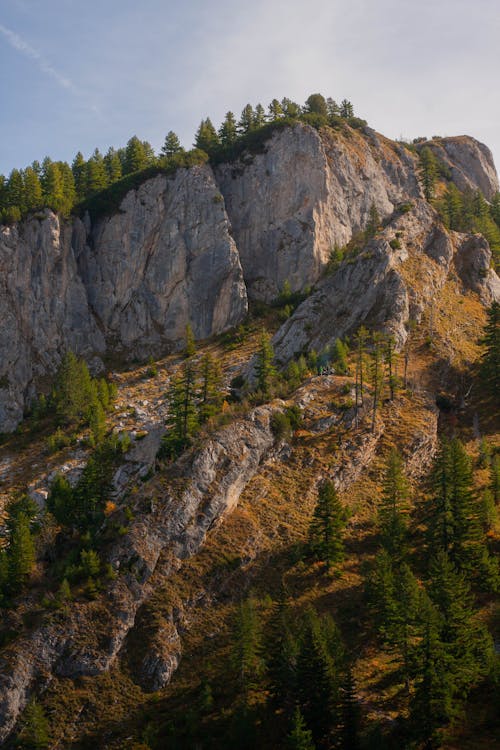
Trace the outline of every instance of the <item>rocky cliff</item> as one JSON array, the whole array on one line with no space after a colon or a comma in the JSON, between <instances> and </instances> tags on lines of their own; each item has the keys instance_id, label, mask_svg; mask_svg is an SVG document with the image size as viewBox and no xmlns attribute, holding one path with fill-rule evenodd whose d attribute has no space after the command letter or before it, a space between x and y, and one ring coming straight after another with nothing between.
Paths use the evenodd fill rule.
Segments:
<instances>
[{"instance_id":1,"label":"rocky cliff","mask_svg":"<svg viewBox=\"0 0 500 750\"><path fill-rule=\"evenodd\" d=\"M0 432L14 429L34 394L54 373L64 351L71 349L99 367L107 354L127 359L143 358L179 345L189 321L197 338L207 338L242 322L247 310L247 295L270 303L288 281L295 292L317 283L335 247L344 246L358 230L365 228L372 203L382 218L392 217L400 203L421 200L417 153L368 129L317 130L302 123L275 132L257 153L246 153L234 163L219 165L214 171L207 165L178 170L174 176L159 175L126 194L117 211L106 217L63 220L47 210L13 227L0 227L0 261L2 272L0 310L4 322L0 334ZM433 140L430 144L459 188L480 189L489 198L498 190L498 181L489 150L470 137ZM334 283L344 285L344 301L335 308L351 307L350 295L367 307L368 299L360 300L361 290L370 285L370 296L382 288L372 283L380 248L372 247L370 263L359 262ZM369 310L350 310L354 318L363 319ZM397 257L388 253L385 276ZM436 215L424 219L429 234ZM388 290L387 303L394 304L392 288ZM460 267L470 266L473 261L463 258ZM397 286L397 272L387 277ZM334 288L329 300L340 299ZM329 287L322 284L320 295Z\"/></svg>"}]
</instances>

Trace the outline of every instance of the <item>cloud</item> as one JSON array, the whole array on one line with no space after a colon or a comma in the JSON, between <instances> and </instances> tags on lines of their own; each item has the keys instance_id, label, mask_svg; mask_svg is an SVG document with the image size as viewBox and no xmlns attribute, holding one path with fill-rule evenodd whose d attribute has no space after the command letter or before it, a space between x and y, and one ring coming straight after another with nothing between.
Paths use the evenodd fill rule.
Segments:
<instances>
[{"instance_id":1,"label":"cloud","mask_svg":"<svg viewBox=\"0 0 500 750\"><path fill-rule=\"evenodd\" d=\"M12 48L34 61L40 71L54 79L60 87L77 93L77 89L69 78L63 75L57 70L46 60L42 54L35 49L20 36L10 29L0 23L0 32L8 42Z\"/></svg>"}]
</instances>

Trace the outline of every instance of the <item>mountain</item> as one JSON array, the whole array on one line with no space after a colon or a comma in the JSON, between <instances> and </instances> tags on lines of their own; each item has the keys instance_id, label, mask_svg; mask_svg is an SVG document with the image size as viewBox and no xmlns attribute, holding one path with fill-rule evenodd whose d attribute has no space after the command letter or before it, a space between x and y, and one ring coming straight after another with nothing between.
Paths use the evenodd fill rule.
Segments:
<instances>
[{"instance_id":1,"label":"mountain","mask_svg":"<svg viewBox=\"0 0 500 750\"><path fill-rule=\"evenodd\" d=\"M0 452L2 502L25 490L38 506L37 567L29 586L12 595L0 636L0 739L6 742L32 695L38 695L51 725L51 747L158 747L167 736L165 713L187 708L201 681L213 679L218 717L205 707L208 737L216 738L228 704L220 672L211 659L226 659L236 604L252 586L259 592L264 620L271 618L263 593L278 599L281 585L300 607L339 610L348 647L361 650L353 670L363 693L365 722L373 714L386 732L387 714L398 703L375 698L376 668L357 635L362 617L362 568L374 558L374 501L380 490L383 463L395 445L401 451L414 497L424 491L442 434L460 434L475 457L481 436L498 448L496 413L480 388L477 370L487 311L500 296L489 243L482 233L452 230L442 207L452 192L490 204L500 189L490 150L467 135L409 144L393 142L366 126L318 127L299 122L277 129L230 161L219 159L146 178L112 204L89 204L81 214L65 217L45 208L0 229L0 316L0 430L7 434ZM73 425L76 434L47 455L47 436L56 426L54 414L22 420L40 393L49 397L68 350L85 360L96 377L107 372L118 393L106 417L107 430L129 437L130 447L112 458L99 523L84 529L43 515L56 475L64 475L75 488L97 449L85 425ZM330 479L350 509L346 572L324 579L317 565L293 558L305 538L318 490ZM175 389L187 381L186 360L201 372L206 353L221 366L219 409L179 452L165 455L165 423L171 426ZM360 388L355 336L363 325L373 334L374 352L380 340L380 373L373 376L373 358ZM262 374L262 325L271 331L275 365L289 384L270 388ZM231 688L252 712L270 686L244 688L236 681ZM84 583L77 568L96 547L100 561ZM426 198L425 157L432 153L434 196ZM199 352L184 360L186 325L191 327ZM60 577L72 586L71 603L58 604ZM339 366L338 341L349 341L348 364ZM391 667L385 654L377 657L390 680ZM158 725L154 701L165 705ZM487 475L478 470L476 480L482 490ZM287 712L279 708L277 727ZM425 521L417 517L418 537ZM367 635L373 653L373 633Z\"/></svg>"}]
</instances>

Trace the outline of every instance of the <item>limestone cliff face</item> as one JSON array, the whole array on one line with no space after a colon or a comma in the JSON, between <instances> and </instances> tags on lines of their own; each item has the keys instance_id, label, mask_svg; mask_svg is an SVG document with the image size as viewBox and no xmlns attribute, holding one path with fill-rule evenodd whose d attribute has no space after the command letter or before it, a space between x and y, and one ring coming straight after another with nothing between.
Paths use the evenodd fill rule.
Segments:
<instances>
[{"instance_id":1,"label":"limestone cliff face","mask_svg":"<svg viewBox=\"0 0 500 750\"><path fill-rule=\"evenodd\" d=\"M0 432L13 430L22 417L24 409L45 377L52 378L64 352L70 349L99 366L101 355L114 352L129 358L141 357L178 345L189 321L197 338L204 338L219 333L241 321L247 310L247 296L236 246L230 235L224 204L209 167L178 170L174 177L158 176L127 194L117 213L92 225L89 220L62 220L48 210L14 227L0 227L0 265L2 276L0 291Z\"/></svg>"},{"instance_id":2,"label":"limestone cliff face","mask_svg":"<svg viewBox=\"0 0 500 750\"><path fill-rule=\"evenodd\" d=\"M89 309L87 292L78 274L71 243L72 228L70 223L62 220L48 210L34 218L13 227L0 227L0 267L1 271L0 306L0 431L9 431L15 428L22 416L25 403L34 393L34 383L55 370L60 360L61 352L71 349L88 358L95 354L102 354L105 348L104 339Z\"/></svg>"},{"instance_id":3,"label":"limestone cliff face","mask_svg":"<svg viewBox=\"0 0 500 750\"><path fill-rule=\"evenodd\" d=\"M351 130L344 132L319 132L307 125L299 124L273 136L262 153L234 164L220 166L216 173L232 225L249 293L253 297L269 301L277 296L287 279L294 291L316 282L334 247L345 245L355 232L366 225L371 204L375 204L381 216L391 214L396 204L421 194L415 171L416 156L369 130L367 135Z\"/></svg>"},{"instance_id":4,"label":"limestone cliff face","mask_svg":"<svg viewBox=\"0 0 500 750\"><path fill-rule=\"evenodd\" d=\"M90 230L88 239L78 231L76 243L79 269L89 296L90 304L112 349L140 356L152 351L164 349L166 344L184 339L186 322L191 323L196 338L205 338L240 322L247 309L247 300L236 246L228 231L228 223L223 202L209 166L178 170L173 178L159 176L146 182L136 191L128 193L121 205L119 213L101 220Z\"/></svg>"},{"instance_id":5,"label":"limestone cliff face","mask_svg":"<svg viewBox=\"0 0 500 750\"><path fill-rule=\"evenodd\" d=\"M499 183L491 152L486 145L469 136L455 136L457 137L439 138L421 145L428 145L437 157L449 168L452 180L461 191L480 189L486 199L490 200L499 189Z\"/></svg>"}]
</instances>

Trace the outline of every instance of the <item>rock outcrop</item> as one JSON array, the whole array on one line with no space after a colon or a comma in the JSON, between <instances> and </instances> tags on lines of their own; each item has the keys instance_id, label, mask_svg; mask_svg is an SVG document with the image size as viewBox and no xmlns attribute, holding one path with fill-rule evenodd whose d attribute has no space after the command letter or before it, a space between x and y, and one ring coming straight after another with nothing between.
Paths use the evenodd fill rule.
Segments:
<instances>
[{"instance_id":1,"label":"rock outcrop","mask_svg":"<svg viewBox=\"0 0 500 750\"><path fill-rule=\"evenodd\" d=\"M115 354L131 359L166 350L177 345L184 335L186 324L191 323L196 338L204 338L221 332L241 321L247 312L247 297L237 250L230 234L224 203L208 166L179 170L173 177L157 176L126 195L117 214L97 221L64 220L47 210L13 227L0 227L0 266L2 273L0 292L0 431L12 431L21 419L25 408L44 379L51 380L64 352L70 350L101 367L103 354Z\"/></svg>"},{"instance_id":2,"label":"rock outcrop","mask_svg":"<svg viewBox=\"0 0 500 750\"><path fill-rule=\"evenodd\" d=\"M480 190L486 199L490 200L499 189L499 182L491 152L488 147L469 136L455 136L457 137L437 138L422 144L422 146L429 146L441 162L449 169L451 178L460 191L471 190Z\"/></svg>"}]
</instances>

